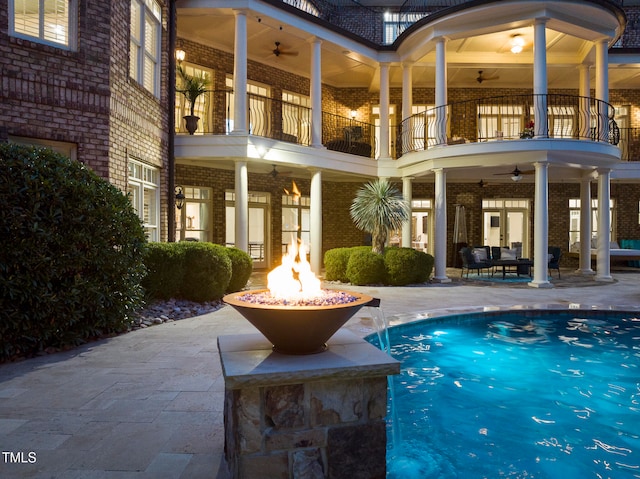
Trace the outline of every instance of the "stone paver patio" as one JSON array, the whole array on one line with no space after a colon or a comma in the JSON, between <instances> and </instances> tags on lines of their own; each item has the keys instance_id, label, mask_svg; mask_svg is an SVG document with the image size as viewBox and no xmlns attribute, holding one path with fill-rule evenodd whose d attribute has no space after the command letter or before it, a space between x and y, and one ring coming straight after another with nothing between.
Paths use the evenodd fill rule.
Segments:
<instances>
[{"instance_id":1,"label":"stone paver patio","mask_svg":"<svg viewBox=\"0 0 640 479\"><path fill-rule=\"evenodd\" d=\"M0 449L3 453L0 463L0 478L46 478L69 479L117 478L176 478L192 479L226 477L222 461L224 439L223 414L224 383L216 345L218 335L252 333L257 331L231 307L224 307L218 311L201 316L155 326L86 345L73 350L0 365ZM466 310L482 306L545 305L549 304L629 307L640 308L640 271L612 271L616 282L595 284L564 269L555 289L540 289L504 284L478 284L459 280L459 270L450 270L454 283L406 287L347 287L381 299L382 309L388 319L411 320L416 314L429 310ZM345 326L363 337L375 330L369 308L364 308Z\"/></svg>"}]
</instances>

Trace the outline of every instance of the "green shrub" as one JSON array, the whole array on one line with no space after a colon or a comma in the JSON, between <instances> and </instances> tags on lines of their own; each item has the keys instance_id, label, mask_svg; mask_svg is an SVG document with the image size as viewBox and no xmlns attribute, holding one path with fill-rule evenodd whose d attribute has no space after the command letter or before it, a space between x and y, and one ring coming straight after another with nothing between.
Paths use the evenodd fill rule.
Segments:
<instances>
[{"instance_id":1,"label":"green shrub","mask_svg":"<svg viewBox=\"0 0 640 479\"><path fill-rule=\"evenodd\" d=\"M184 256L184 248L178 247L176 243L167 243L154 242L149 243L147 251L144 257L144 261L146 268L146 275L143 280L142 284L149 299L162 299L177 298L182 284L185 273Z\"/></svg>"},{"instance_id":2,"label":"green shrub","mask_svg":"<svg viewBox=\"0 0 640 479\"><path fill-rule=\"evenodd\" d=\"M143 227L128 198L118 189L79 163L47 149L4 143L0 145L0 237L3 243L0 252L0 360L22 355L29 355L47 348L80 343L92 337L124 330L131 324L134 313L142 305L143 291L140 283L144 274L143 258L146 242Z\"/></svg>"},{"instance_id":3,"label":"green shrub","mask_svg":"<svg viewBox=\"0 0 640 479\"><path fill-rule=\"evenodd\" d=\"M348 282L347 272L346 274L348 261L351 254L352 248L336 248L326 251L324 257L325 280L330 281L335 281Z\"/></svg>"},{"instance_id":4,"label":"green shrub","mask_svg":"<svg viewBox=\"0 0 640 479\"><path fill-rule=\"evenodd\" d=\"M384 256L384 260L386 271L386 283L391 285L400 286L410 284L426 282L430 276L433 265L433 258L431 257L430 267L429 264L429 255L421 251L410 248L394 248L385 249Z\"/></svg>"},{"instance_id":5,"label":"green shrub","mask_svg":"<svg viewBox=\"0 0 640 479\"><path fill-rule=\"evenodd\" d=\"M429 281L433 270L434 264L434 257L429 254L424 252L418 251L418 254L416 258L416 265L417 275L415 279L415 283L423 283Z\"/></svg>"},{"instance_id":6,"label":"green shrub","mask_svg":"<svg viewBox=\"0 0 640 479\"><path fill-rule=\"evenodd\" d=\"M229 247L225 249L231 261L231 267L232 269L231 278L226 289L226 293L232 293L242 290L246 285L252 273L252 259L249 254L239 249L233 247Z\"/></svg>"},{"instance_id":7,"label":"green shrub","mask_svg":"<svg viewBox=\"0 0 640 479\"><path fill-rule=\"evenodd\" d=\"M350 255L347 267L347 276L350 282L356 285L379 284L384 282L385 276L385 268L383 256L379 254L374 253L370 247L364 248L355 248Z\"/></svg>"},{"instance_id":8,"label":"green shrub","mask_svg":"<svg viewBox=\"0 0 640 479\"><path fill-rule=\"evenodd\" d=\"M228 287L231 277L231 261L224 246L205 242L181 242L176 245L184 250L184 275L179 295L184 299L199 302L210 301L220 299Z\"/></svg>"}]
</instances>

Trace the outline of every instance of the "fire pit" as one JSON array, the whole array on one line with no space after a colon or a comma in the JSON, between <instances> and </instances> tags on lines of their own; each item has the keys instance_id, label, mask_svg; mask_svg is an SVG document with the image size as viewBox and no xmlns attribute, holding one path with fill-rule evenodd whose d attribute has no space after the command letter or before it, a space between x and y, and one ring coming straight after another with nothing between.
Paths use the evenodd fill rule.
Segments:
<instances>
[{"instance_id":1,"label":"fire pit","mask_svg":"<svg viewBox=\"0 0 640 479\"><path fill-rule=\"evenodd\" d=\"M369 296L358 293L345 293L355 298L353 301L328 305L303 305L271 304L256 302L251 300L270 291L263 289L230 294L222 299L237 310L267 338L273 345L273 350L280 353L297 355L318 353L327 350L326 341L332 336L361 308L374 300Z\"/></svg>"},{"instance_id":2,"label":"fire pit","mask_svg":"<svg viewBox=\"0 0 640 479\"><path fill-rule=\"evenodd\" d=\"M306 250L303 244L299 244L293 238L287 252L283 257L282 264L268 274L268 289L246 291L225 295L223 301L235 308L265 336L274 346L274 351L287 354L312 354L327 350L326 341L362 307L374 301L372 297L359 293L322 289L320 281L312 271L306 257Z\"/></svg>"}]
</instances>

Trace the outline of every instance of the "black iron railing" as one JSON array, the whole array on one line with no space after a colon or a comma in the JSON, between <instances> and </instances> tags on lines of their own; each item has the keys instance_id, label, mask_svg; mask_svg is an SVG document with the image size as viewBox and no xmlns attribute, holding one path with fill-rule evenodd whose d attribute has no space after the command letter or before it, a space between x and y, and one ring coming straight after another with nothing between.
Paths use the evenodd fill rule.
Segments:
<instances>
[{"instance_id":1,"label":"black iron railing","mask_svg":"<svg viewBox=\"0 0 640 479\"><path fill-rule=\"evenodd\" d=\"M530 138L537 137L603 141L617 144L619 140L619 130L614 121L614 108L608 103L588 97L552 94L546 95L535 95L531 94L484 98L454 103L429 109L405 119L399 127L398 136L400 140L398 148L400 155L437 146L455 144ZM543 125L536 124L536 119L542 118L546 110L547 123Z\"/></svg>"},{"instance_id":2,"label":"black iron railing","mask_svg":"<svg viewBox=\"0 0 640 479\"><path fill-rule=\"evenodd\" d=\"M248 94L249 122L249 133L255 135L299 144L307 146L311 144L311 109L304 106L254 94Z\"/></svg>"},{"instance_id":3,"label":"black iron railing","mask_svg":"<svg viewBox=\"0 0 640 479\"><path fill-rule=\"evenodd\" d=\"M322 142L328 149L372 158L375 157L376 151L375 130L374 125L348 118L326 112L322 113Z\"/></svg>"}]
</instances>

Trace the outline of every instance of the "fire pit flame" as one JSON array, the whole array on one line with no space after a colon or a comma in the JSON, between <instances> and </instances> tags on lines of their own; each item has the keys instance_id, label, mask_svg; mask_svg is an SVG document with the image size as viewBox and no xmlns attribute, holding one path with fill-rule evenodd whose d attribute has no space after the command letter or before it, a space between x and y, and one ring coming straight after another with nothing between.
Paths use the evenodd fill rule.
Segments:
<instances>
[{"instance_id":1,"label":"fire pit flame","mask_svg":"<svg viewBox=\"0 0 640 479\"><path fill-rule=\"evenodd\" d=\"M307 253L304 243L300 242L300 244L293 238L288 247L287 252L282 259L282 264L271 271L267 276L268 284L268 288L272 297L279 300L286 301L292 301L307 300L322 296L321 282L312 271L309 263L307 260Z\"/></svg>"}]
</instances>

